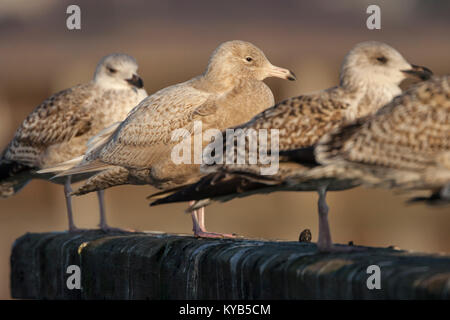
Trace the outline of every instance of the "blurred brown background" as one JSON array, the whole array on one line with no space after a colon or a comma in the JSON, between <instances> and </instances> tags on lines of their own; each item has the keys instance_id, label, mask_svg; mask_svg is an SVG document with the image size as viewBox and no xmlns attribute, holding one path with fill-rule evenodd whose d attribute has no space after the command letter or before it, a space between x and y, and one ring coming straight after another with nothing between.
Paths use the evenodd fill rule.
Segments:
<instances>
[{"instance_id":1,"label":"blurred brown background","mask_svg":"<svg viewBox=\"0 0 450 320\"><path fill-rule=\"evenodd\" d=\"M437 74L450 73L449 13L450 2L446 1L232 1L65 1L37 0L32 1L0 0L0 144L2 149L12 137L15 129L33 108L54 92L91 79L96 64L101 57L111 52L123 52L134 56L139 63L146 90L150 93L169 85L186 80L202 72L212 51L223 41L237 39L251 41L263 50L272 63L296 71L298 82L289 82L278 79L268 79L277 101L292 96L329 87L337 83L339 67L346 52L359 41L380 40L394 46L412 63L428 66ZM422 205L409 206L404 204L405 198L386 191L359 189L329 194L330 220L334 240L343 243L353 240L357 244L380 246L394 245L416 251L450 253L450 208L429 208ZM232 232L250 237L295 240L304 228L310 228L315 242L317 235L316 193L279 193L266 196L256 196L207 208L207 225L211 231ZM62 187L46 182L34 181L13 198L0 200L0 298L9 298L9 255L13 241L26 232L40 232L66 229L67 221ZM183 214L183 204L149 208L145 197L156 190L150 187L125 186L108 190L106 194L108 217L111 225L145 230L190 233L191 223L190 216ZM93 228L98 222L98 210L95 194L74 199L75 220L79 226ZM82 17L82 31L66 30L66 9L69 4L80 4ZM366 28L366 9L369 4L380 4L382 30L371 31Z\"/></svg>"}]
</instances>

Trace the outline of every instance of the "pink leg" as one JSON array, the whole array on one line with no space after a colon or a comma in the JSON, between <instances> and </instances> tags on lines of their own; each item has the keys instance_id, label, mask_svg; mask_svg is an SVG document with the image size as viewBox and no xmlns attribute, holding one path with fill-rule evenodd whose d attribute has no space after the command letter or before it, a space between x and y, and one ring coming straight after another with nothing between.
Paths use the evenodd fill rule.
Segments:
<instances>
[{"instance_id":1,"label":"pink leg","mask_svg":"<svg viewBox=\"0 0 450 320\"><path fill-rule=\"evenodd\" d=\"M363 251L368 250L364 247L342 246L338 247L334 246L331 238L331 234L328 220L328 216L329 208L326 202L327 186L322 186L318 189L319 197L318 203L319 219L319 235L317 245L320 252L346 252Z\"/></svg>"},{"instance_id":2,"label":"pink leg","mask_svg":"<svg viewBox=\"0 0 450 320\"><path fill-rule=\"evenodd\" d=\"M71 191L72 193L71 184L71 176L68 176L65 182L64 187L64 192L66 203L68 218L69 225L68 230L70 232L79 232L86 231L86 229L83 229L77 228L74 222L73 215L71 197Z\"/></svg>"},{"instance_id":3,"label":"pink leg","mask_svg":"<svg viewBox=\"0 0 450 320\"><path fill-rule=\"evenodd\" d=\"M326 202L326 191L327 193L326 187L320 187L318 191L319 195L318 203L319 223L319 233L317 245L320 251L330 251L333 246L331 236L328 220L328 213L329 209Z\"/></svg>"},{"instance_id":4,"label":"pink leg","mask_svg":"<svg viewBox=\"0 0 450 320\"><path fill-rule=\"evenodd\" d=\"M128 232L136 232L135 230L129 229L124 229L112 227L108 225L106 219L106 215L104 201L104 190L98 190L97 193L99 203L100 217L100 221L99 226L102 231L107 232L119 231Z\"/></svg>"},{"instance_id":5,"label":"pink leg","mask_svg":"<svg viewBox=\"0 0 450 320\"><path fill-rule=\"evenodd\" d=\"M224 234L220 233L208 232L205 227L204 216L204 207L199 209L191 212L192 219L193 223L193 229L194 235L195 237L208 238L235 238L235 236L231 234ZM196 202L194 201L190 201L189 204L191 206Z\"/></svg>"},{"instance_id":6,"label":"pink leg","mask_svg":"<svg viewBox=\"0 0 450 320\"><path fill-rule=\"evenodd\" d=\"M198 222L199 222L200 228L204 230L205 228L205 216L204 218L205 208L203 207L197 210L196 209L196 214Z\"/></svg>"},{"instance_id":7,"label":"pink leg","mask_svg":"<svg viewBox=\"0 0 450 320\"><path fill-rule=\"evenodd\" d=\"M68 217L69 226L68 228L69 232L74 232L78 231L78 229L75 225L73 217L72 207L71 200L71 191L72 193L71 184L71 176L68 176L65 182L64 187L64 192Z\"/></svg>"}]
</instances>

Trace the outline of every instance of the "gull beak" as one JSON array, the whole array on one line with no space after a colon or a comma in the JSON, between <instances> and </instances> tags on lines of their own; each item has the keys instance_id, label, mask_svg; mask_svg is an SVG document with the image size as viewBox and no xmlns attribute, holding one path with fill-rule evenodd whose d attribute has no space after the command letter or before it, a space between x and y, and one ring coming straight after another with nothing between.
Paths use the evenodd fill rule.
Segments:
<instances>
[{"instance_id":1,"label":"gull beak","mask_svg":"<svg viewBox=\"0 0 450 320\"><path fill-rule=\"evenodd\" d=\"M289 80L291 81L295 81L297 79L296 78L295 74L291 71L287 69L281 68L276 66L270 65L268 73L269 76L276 77Z\"/></svg>"},{"instance_id":2,"label":"gull beak","mask_svg":"<svg viewBox=\"0 0 450 320\"><path fill-rule=\"evenodd\" d=\"M422 80L426 80L430 79L433 74L433 72L429 69L425 67L411 64L411 69L406 70L402 70L402 72L408 76L408 77L415 78Z\"/></svg>"},{"instance_id":3,"label":"gull beak","mask_svg":"<svg viewBox=\"0 0 450 320\"><path fill-rule=\"evenodd\" d=\"M143 82L142 78L135 74L134 73L131 79L126 79L127 82L132 85L138 88L143 88Z\"/></svg>"}]
</instances>

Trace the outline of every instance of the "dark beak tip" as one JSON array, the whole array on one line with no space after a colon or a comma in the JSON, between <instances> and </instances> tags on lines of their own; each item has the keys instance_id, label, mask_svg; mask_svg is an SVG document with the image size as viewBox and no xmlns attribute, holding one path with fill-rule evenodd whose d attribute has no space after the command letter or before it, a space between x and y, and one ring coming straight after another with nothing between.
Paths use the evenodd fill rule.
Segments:
<instances>
[{"instance_id":1,"label":"dark beak tip","mask_svg":"<svg viewBox=\"0 0 450 320\"><path fill-rule=\"evenodd\" d=\"M407 70L404 70L403 72L409 75L415 76L416 77L423 81L425 80L429 80L433 75L433 73L429 68L422 66L411 64L411 69Z\"/></svg>"},{"instance_id":2,"label":"dark beak tip","mask_svg":"<svg viewBox=\"0 0 450 320\"><path fill-rule=\"evenodd\" d=\"M142 89L144 85L143 82L142 77L141 79L139 76L138 85L137 87L141 89L141 87Z\"/></svg>"},{"instance_id":3,"label":"dark beak tip","mask_svg":"<svg viewBox=\"0 0 450 320\"><path fill-rule=\"evenodd\" d=\"M424 67L424 71L426 72L423 72L427 75L428 79L432 77L434 75L432 71L428 68Z\"/></svg>"},{"instance_id":4,"label":"dark beak tip","mask_svg":"<svg viewBox=\"0 0 450 320\"><path fill-rule=\"evenodd\" d=\"M143 82L142 78L136 75L133 75L131 79L127 79L126 81L137 88L139 88L139 89L143 88Z\"/></svg>"}]
</instances>

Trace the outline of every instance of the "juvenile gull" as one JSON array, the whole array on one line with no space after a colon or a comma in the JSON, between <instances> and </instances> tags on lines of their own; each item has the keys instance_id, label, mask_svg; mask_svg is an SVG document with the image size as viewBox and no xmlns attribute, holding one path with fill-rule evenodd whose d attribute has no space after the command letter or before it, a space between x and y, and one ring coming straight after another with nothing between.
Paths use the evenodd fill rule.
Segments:
<instances>
[{"instance_id":1,"label":"juvenile gull","mask_svg":"<svg viewBox=\"0 0 450 320\"><path fill-rule=\"evenodd\" d=\"M96 68L93 80L56 93L42 103L31 113L27 117L16 131L12 140L0 156L0 197L5 198L17 193L32 179L43 179L64 185L64 192L66 201L69 224L69 231L77 230L73 219L71 201L71 182L76 182L87 178L91 174L77 174L57 179L50 179L51 174L37 174L38 170L46 168L81 155L86 151L86 144L89 138L115 122L123 120L129 111L147 95L144 89L142 80L137 73L138 65L134 58L125 54L111 54L101 59ZM100 209L100 227L105 230L109 228L107 224L104 209L103 192L98 193Z\"/></svg>"},{"instance_id":2,"label":"juvenile gull","mask_svg":"<svg viewBox=\"0 0 450 320\"><path fill-rule=\"evenodd\" d=\"M355 46L346 56L341 68L339 85L319 92L288 99L263 112L247 123L238 127L244 130L235 137L235 141L252 130L256 132L260 129L279 129L280 168L275 175L260 175L262 164L224 164L203 165L202 172L212 172L197 183L181 189L153 195L154 198L168 197L155 201L154 204L192 200L198 201L190 208L194 210L207 205L212 201L225 201L258 193L267 193L277 191L319 191L319 231L318 248L323 251L336 250L332 245L327 216L329 211L325 201L326 190L340 190L356 186L356 182L352 180L334 180L320 177L309 180L297 181L296 177L303 174L318 165L311 151L313 147L323 135L353 120L372 114L401 92L399 85L404 78L411 75L427 78L431 74L428 69L410 64L392 47L380 42L364 42ZM242 153L249 159L249 143L245 143L245 149L238 149L237 153ZM226 154L227 143L223 142L224 147L223 154ZM270 149L271 142L268 140L266 147Z\"/></svg>"},{"instance_id":3,"label":"juvenile gull","mask_svg":"<svg viewBox=\"0 0 450 320\"><path fill-rule=\"evenodd\" d=\"M191 137L200 134L208 129L220 130L248 121L255 115L274 104L274 98L270 89L262 80L272 76L295 81L295 75L289 70L273 66L268 60L262 51L252 44L244 41L230 41L222 44L212 53L206 70L203 74L188 81L165 88L148 97L140 103L120 125L106 142L86 154L81 163L63 174L82 173L103 170L91 178L73 194L78 195L123 184L150 184L160 189L172 188L195 182L202 176L199 170L200 164L185 163L179 164L175 163L172 157L172 150L180 142L171 138L175 130L186 129L185 142L190 145ZM194 235L201 237L220 237L229 235L207 232L203 220L203 209L192 213ZM202 130L195 132L194 121L201 121ZM202 145L206 145L207 141L201 141Z\"/></svg>"},{"instance_id":4,"label":"juvenile gull","mask_svg":"<svg viewBox=\"0 0 450 320\"><path fill-rule=\"evenodd\" d=\"M431 196L424 199L431 203L450 202L450 76L440 76L416 85L384 107L376 115L365 121L358 121L352 124L341 128L323 137L317 146L315 152L317 160L325 166L321 170L342 179L357 178L366 186L390 188L408 192L418 190L431 192Z\"/></svg>"}]
</instances>

